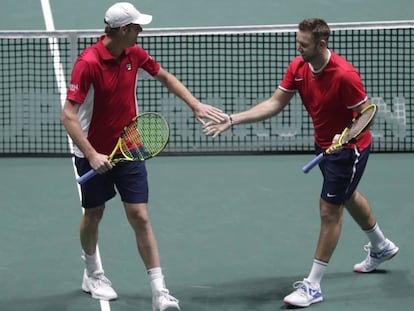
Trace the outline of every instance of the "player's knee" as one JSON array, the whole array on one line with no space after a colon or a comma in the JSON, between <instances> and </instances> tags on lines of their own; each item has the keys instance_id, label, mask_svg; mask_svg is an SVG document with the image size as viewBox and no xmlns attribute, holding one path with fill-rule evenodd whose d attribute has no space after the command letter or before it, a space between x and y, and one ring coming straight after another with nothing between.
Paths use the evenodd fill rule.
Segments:
<instances>
[{"instance_id":1,"label":"player's knee","mask_svg":"<svg viewBox=\"0 0 414 311\"><path fill-rule=\"evenodd\" d=\"M341 221L343 210L343 206L331 204L323 200L321 200L320 209L320 218L322 223L337 223Z\"/></svg>"},{"instance_id":2,"label":"player's knee","mask_svg":"<svg viewBox=\"0 0 414 311\"><path fill-rule=\"evenodd\" d=\"M134 229L138 230L142 230L151 224L150 223L149 216L146 210L146 209L137 208L135 209L129 209L127 212L127 216L128 220Z\"/></svg>"}]
</instances>

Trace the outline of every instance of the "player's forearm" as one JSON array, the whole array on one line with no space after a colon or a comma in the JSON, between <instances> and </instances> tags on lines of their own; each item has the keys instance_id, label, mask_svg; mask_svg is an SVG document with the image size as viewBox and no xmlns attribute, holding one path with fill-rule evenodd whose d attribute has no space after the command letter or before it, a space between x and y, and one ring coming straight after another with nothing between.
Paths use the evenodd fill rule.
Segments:
<instances>
[{"instance_id":1,"label":"player's forearm","mask_svg":"<svg viewBox=\"0 0 414 311\"><path fill-rule=\"evenodd\" d=\"M270 98L258 104L247 110L237 113L231 114L232 120L232 124L254 123L260 121L270 118L275 115L279 113L283 108L279 108Z\"/></svg>"},{"instance_id":2,"label":"player's forearm","mask_svg":"<svg viewBox=\"0 0 414 311\"><path fill-rule=\"evenodd\" d=\"M272 96L247 110L237 113L231 115L233 124L246 123L252 123L264 120L272 117L280 113L293 97L294 93L285 92L277 88Z\"/></svg>"},{"instance_id":3,"label":"player's forearm","mask_svg":"<svg viewBox=\"0 0 414 311\"><path fill-rule=\"evenodd\" d=\"M157 79L172 93L178 97L186 103L190 108L194 110L199 102L199 100L193 96L191 92L187 88L186 86L173 75L167 71L163 70L158 76L157 74Z\"/></svg>"},{"instance_id":4,"label":"player's forearm","mask_svg":"<svg viewBox=\"0 0 414 311\"><path fill-rule=\"evenodd\" d=\"M87 139L78 121L73 119L69 117L64 117L63 115L62 120L62 122L69 136L72 140L75 145L80 149L85 156L88 159L92 157L92 155L96 154L96 151Z\"/></svg>"}]
</instances>

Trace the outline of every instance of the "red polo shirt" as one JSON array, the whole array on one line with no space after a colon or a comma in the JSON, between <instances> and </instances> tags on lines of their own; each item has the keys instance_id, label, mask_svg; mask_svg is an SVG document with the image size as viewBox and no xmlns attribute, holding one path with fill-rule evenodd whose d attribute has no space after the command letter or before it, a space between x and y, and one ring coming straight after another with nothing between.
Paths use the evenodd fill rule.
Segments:
<instances>
[{"instance_id":1,"label":"red polo shirt","mask_svg":"<svg viewBox=\"0 0 414 311\"><path fill-rule=\"evenodd\" d=\"M116 143L123 129L137 113L136 93L138 69L142 68L153 76L158 73L160 66L144 49L137 45L125 50L118 61L108 51L102 43L103 35L97 43L85 49L78 58L74 65L68 90L67 99L81 104L78 114L78 117L85 134L92 145L99 153L110 154ZM83 157L82 153L76 147L75 155Z\"/></svg>"},{"instance_id":2,"label":"red polo shirt","mask_svg":"<svg viewBox=\"0 0 414 311\"><path fill-rule=\"evenodd\" d=\"M315 131L314 135L316 144L321 148L326 149L332 144L332 140L335 135L342 132L356 114L352 109L364 103L367 99L363 84L358 72L347 60L331 51L331 55L330 59L325 68L321 72L316 73L310 68L310 64L303 61L300 56L296 57L289 65L279 88L285 91L292 92L298 91L305 107L312 119ZM370 132L367 131L360 136L357 142L357 146L362 150L370 144L371 140Z\"/></svg>"}]
</instances>

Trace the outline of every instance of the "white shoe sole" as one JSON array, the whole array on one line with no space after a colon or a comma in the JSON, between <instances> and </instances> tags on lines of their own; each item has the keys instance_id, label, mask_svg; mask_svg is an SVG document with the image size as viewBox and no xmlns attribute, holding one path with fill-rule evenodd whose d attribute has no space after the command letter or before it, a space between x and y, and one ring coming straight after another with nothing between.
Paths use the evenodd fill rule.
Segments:
<instances>
[{"instance_id":1,"label":"white shoe sole","mask_svg":"<svg viewBox=\"0 0 414 311\"><path fill-rule=\"evenodd\" d=\"M318 303L323 301L323 297L322 296L315 299L308 303L302 303L304 304L297 303L293 303L287 300L282 301L287 305L295 307L308 307L313 304Z\"/></svg>"},{"instance_id":2,"label":"white shoe sole","mask_svg":"<svg viewBox=\"0 0 414 311\"><path fill-rule=\"evenodd\" d=\"M83 283L82 285L82 290L87 294L88 294L94 299L106 301L110 301L115 300L118 298L118 295L113 296L109 297L105 297L98 295L97 295L94 293L88 288Z\"/></svg>"}]
</instances>

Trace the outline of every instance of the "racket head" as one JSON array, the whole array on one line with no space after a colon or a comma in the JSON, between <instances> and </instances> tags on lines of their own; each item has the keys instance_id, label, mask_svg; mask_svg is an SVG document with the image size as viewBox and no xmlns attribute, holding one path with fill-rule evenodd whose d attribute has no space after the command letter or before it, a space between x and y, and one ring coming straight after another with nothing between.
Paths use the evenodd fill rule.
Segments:
<instances>
[{"instance_id":1,"label":"racket head","mask_svg":"<svg viewBox=\"0 0 414 311\"><path fill-rule=\"evenodd\" d=\"M345 146L356 141L359 136L370 126L376 114L377 108L376 104L370 104L361 111L351 122L349 126L344 129L339 138L338 145Z\"/></svg>"},{"instance_id":2,"label":"racket head","mask_svg":"<svg viewBox=\"0 0 414 311\"><path fill-rule=\"evenodd\" d=\"M165 118L156 112L147 112L139 115L133 119L131 121L124 129L120 137L119 144L119 148L124 158L115 158L113 161L114 163L122 161L142 161L154 157L163 151L168 144L170 133L169 125Z\"/></svg>"}]
</instances>

